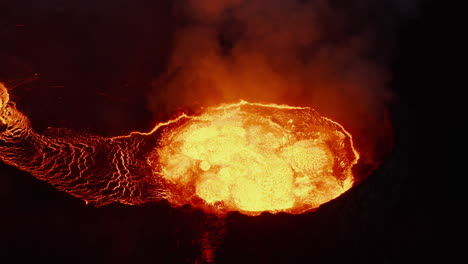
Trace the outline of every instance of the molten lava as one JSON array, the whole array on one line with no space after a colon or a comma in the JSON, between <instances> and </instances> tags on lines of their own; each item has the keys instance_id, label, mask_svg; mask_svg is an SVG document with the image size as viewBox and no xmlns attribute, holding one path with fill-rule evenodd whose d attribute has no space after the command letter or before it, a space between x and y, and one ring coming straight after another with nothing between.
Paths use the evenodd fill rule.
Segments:
<instances>
[{"instance_id":1,"label":"molten lava","mask_svg":"<svg viewBox=\"0 0 468 264\"><path fill-rule=\"evenodd\" d=\"M184 119L180 124L164 130L158 146L150 156L148 161L155 167L166 182L170 192L169 200L176 205L190 204L218 214L230 211L238 211L250 215L257 215L264 211L277 212L299 213L315 208L337 197L351 187L353 182L352 166L357 163L359 156L353 145L351 136L337 123L320 115L311 108L241 102L210 109L200 115Z\"/></svg>"},{"instance_id":2,"label":"molten lava","mask_svg":"<svg viewBox=\"0 0 468 264\"><path fill-rule=\"evenodd\" d=\"M139 204L166 199L175 206L188 204L219 216L231 211L238 211L250 215L257 215L264 211L273 212L301 213L314 208L337 197L351 187L354 179L351 170L360 157L353 146L352 137L340 124L319 115L313 108L243 102L205 109L202 114L194 116L182 115L165 123L158 124L149 133L133 132L129 135L108 138L84 134L78 135L63 129L51 129L44 135L36 133L32 128L28 118L17 109L15 103L10 101L8 90L0 83L0 159L7 164L14 166L50 183L59 189L98 206L116 202L127 204Z\"/></svg>"}]
</instances>

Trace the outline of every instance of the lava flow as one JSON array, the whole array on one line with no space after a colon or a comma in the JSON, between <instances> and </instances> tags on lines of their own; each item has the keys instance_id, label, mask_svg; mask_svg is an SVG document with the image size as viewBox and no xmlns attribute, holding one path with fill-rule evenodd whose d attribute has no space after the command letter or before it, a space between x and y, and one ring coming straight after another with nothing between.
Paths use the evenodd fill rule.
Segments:
<instances>
[{"instance_id":1,"label":"lava flow","mask_svg":"<svg viewBox=\"0 0 468 264\"><path fill-rule=\"evenodd\" d=\"M129 135L109 138L87 135L78 135L66 130L51 130L43 136L34 132L26 116L22 114L10 100L8 92L0 83L0 121L3 128L0 137L0 158L3 162L29 172L36 177L52 184L57 188L98 206L114 202L137 204L165 199L175 206L187 204L213 214L221 216L231 211L237 211L249 215L257 215L265 211L297 214L316 208L340 195L352 186L354 179L351 169L358 162L359 156L353 145L352 136L338 123L321 116L313 108L243 102L208 108L201 114L192 116L182 115L168 122L159 124L149 133L134 132Z\"/></svg>"}]
</instances>

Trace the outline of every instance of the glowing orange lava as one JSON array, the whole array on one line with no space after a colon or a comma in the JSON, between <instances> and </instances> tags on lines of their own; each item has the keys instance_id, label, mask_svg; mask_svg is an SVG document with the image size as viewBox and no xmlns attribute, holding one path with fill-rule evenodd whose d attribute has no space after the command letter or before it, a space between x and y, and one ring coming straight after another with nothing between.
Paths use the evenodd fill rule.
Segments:
<instances>
[{"instance_id":1,"label":"glowing orange lava","mask_svg":"<svg viewBox=\"0 0 468 264\"><path fill-rule=\"evenodd\" d=\"M340 124L319 115L313 108L243 102L208 108L201 114L194 116L182 115L167 122L158 124L149 133L135 132L128 135L109 138L89 135L78 135L62 129L51 130L45 135L35 133L27 117L19 111L10 99L7 89L0 83L0 159L7 164L14 166L52 184L58 189L98 206L116 202L127 204L139 204L166 199L175 206L187 204L221 216L231 211L238 211L250 215L257 215L264 211L273 212L301 213L315 208L337 197L350 188L354 180L351 169L357 163L359 156L353 145L352 137Z\"/></svg>"},{"instance_id":2,"label":"glowing orange lava","mask_svg":"<svg viewBox=\"0 0 468 264\"><path fill-rule=\"evenodd\" d=\"M250 215L257 215L264 211L277 212L299 213L315 208L337 197L351 187L353 182L352 166L357 163L359 156L353 145L351 136L337 123L320 115L311 108L268 104L257 104L244 102L209 109L201 115L187 118L179 125L164 130L159 145L149 157L149 161L166 181L170 191L169 200L175 204L191 204L219 214L231 211L238 211Z\"/></svg>"}]
</instances>

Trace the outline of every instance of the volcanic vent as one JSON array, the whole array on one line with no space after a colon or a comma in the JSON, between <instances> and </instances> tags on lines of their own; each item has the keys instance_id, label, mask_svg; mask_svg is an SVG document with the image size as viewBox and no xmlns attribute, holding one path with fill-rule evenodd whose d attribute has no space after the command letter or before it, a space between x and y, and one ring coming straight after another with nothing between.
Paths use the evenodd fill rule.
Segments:
<instances>
[{"instance_id":1,"label":"volcanic vent","mask_svg":"<svg viewBox=\"0 0 468 264\"><path fill-rule=\"evenodd\" d=\"M351 169L357 162L359 156L353 145L351 135L336 122L321 116L311 108L243 102L208 109L200 115L186 118L164 129L158 145L149 157L149 163L166 182L169 190L169 200L176 205L191 204L217 214L221 214L231 211L238 211L250 215L255 215L264 211L298 213L314 208L338 196L351 187L353 180Z\"/></svg>"},{"instance_id":2,"label":"volcanic vent","mask_svg":"<svg viewBox=\"0 0 468 264\"><path fill-rule=\"evenodd\" d=\"M340 124L319 115L313 108L243 102L208 108L199 115L192 116L182 115L165 123L158 124L148 133L134 132L129 135L108 138L89 135L76 135L64 130L57 130L45 135L38 134L31 128L28 118L20 112L9 98L9 92L1 85L1 121L4 128L1 135L0 157L4 162L26 171L38 178L49 182L57 188L98 206L114 202L129 204L140 204L165 198L175 206L187 204L221 216L230 211L238 211L252 216L265 211L274 212L302 213L335 198L352 186L354 179L350 168L357 163L359 156L353 145L351 136Z\"/></svg>"}]
</instances>

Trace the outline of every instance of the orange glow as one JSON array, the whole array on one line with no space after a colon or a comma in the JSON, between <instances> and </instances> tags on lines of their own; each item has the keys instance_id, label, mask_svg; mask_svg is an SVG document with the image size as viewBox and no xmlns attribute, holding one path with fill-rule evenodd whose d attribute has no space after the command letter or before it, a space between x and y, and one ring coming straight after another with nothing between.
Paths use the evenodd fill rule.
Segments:
<instances>
[{"instance_id":1,"label":"orange glow","mask_svg":"<svg viewBox=\"0 0 468 264\"><path fill-rule=\"evenodd\" d=\"M6 88L0 84L0 121L4 129L0 133L0 159L7 164L12 165L52 184L57 188L98 206L116 202L127 204L139 204L166 199L175 206L189 204L210 213L222 216L231 211L239 211L248 215L257 215L263 212L284 212L298 214L315 208L339 196L353 185L354 179L351 169L357 163L359 156L353 145L352 137L340 124L319 115L313 108L282 105L241 102L208 108L200 115L190 116L183 114L167 122L158 124L148 133L133 132L128 135L107 138L89 135L77 135L60 129L52 130L46 135L35 134L27 117L17 110Z\"/></svg>"},{"instance_id":2,"label":"orange glow","mask_svg":"<svg viewBox=\"0 0 468 264\"><path fill-rule=\"evenodd\" d=\"M233 211L238 211L250 215L257 215L264 211L277 212L299 213L315 208L337 197L351 187L353 182L352 166L357 163L359 156L353 146L351 136L338 124L327 118L321 116L311 108L269 104L259 104L243 102L210 108L201 115L187 118L180 125L164 130L160 143L149 158L149 162L159 169L158 173L165 179L171 190L169 200L175 204L190 204L218 214Z\"/></svg>"}]
</instances>

